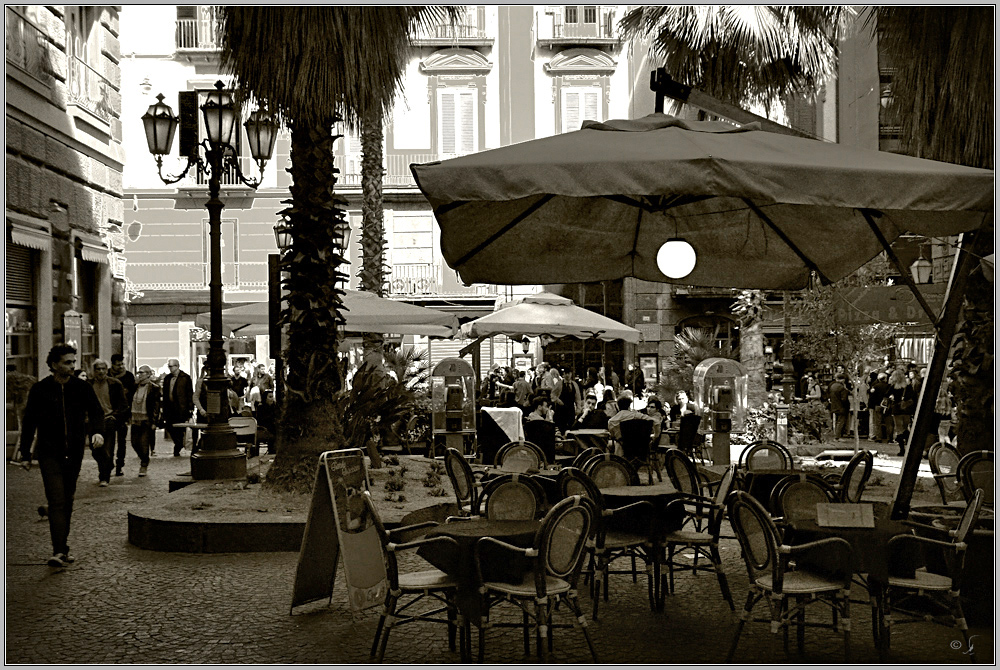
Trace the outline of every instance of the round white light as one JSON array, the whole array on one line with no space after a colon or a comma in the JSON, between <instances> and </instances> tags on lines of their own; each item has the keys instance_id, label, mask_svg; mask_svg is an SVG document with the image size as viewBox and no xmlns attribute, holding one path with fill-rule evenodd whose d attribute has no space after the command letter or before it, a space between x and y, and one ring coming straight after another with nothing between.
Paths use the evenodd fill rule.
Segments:
<instances>
[{"instance_id":1,"label":"round white light","mask_svg":"<svg viewBox=\"0 0 1000 670\"><path fill-rule=\"evenodd\" d=\"M686 241L680 238L669 238L660 248L657 253L656 260L658 269L666 276L675 279L683 278L692 272L696 263L696 253L693 247Z\"/></svg>"}]
</instances>

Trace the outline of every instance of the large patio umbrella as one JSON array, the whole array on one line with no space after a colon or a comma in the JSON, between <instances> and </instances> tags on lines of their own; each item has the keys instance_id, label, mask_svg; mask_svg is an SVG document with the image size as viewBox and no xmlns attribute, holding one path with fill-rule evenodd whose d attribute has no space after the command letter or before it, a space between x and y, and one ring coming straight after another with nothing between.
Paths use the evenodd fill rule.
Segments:
<instances>
[{"instance_id":1,"label":"large patio umbrella","mask_svg":"<svg viewBox=\"0 0 1000 670\"><path fill-rule=\"evenodd\" d=\"M639 331L614 320L576 305L570 299L547 292L540 292L503 307L492 313L461 325L461 332L465 337L482 338L503 335L514 338L525 336L533 337L545 335L555 338L572 337L583 339L597 339L606 341L623 340L637 344L640 339Z\"/></svg>"},{"instance_id":2,"label":"large patio umbrella","mask_svg":"<svg viewBox=\"0 0 1000 670\"><path fill-rule=\"evenodd\" d=\"M368 292L346 290L343 298L345 323L345 330L349 332L366 332L421 335L441 337L452 337L458 330L458 318L452 314L399 301L383 298ZM258 302L224 309L222 313L224 330L242 334L267 334L269 306L267 302ZM206 328L209 321L209 312L197 314L196 324Z\"/></svg>"},{"instance_id":3,"label":"large patio umbrella","mask_svg":"<svg viewBox=\"0 0 1000 670\"><path fill-rule=\"evenodd\" d=\"M583 129L440 162L411 166L416 182L433 207L440 228L443 257L465 282L530 284L590 282L628 277L698 286L797 290L807 286L813 271L821 281L832 282L846 276L884 250L917 294L917 290L889 245L905 231L933 237L963 233L940 317L916 296L938 330L934 353L918 402L893 510L894 519L907 513L934 404L958 318L965 278L978 261L969 254L969 243L992 232L994 171L980 169L761 131L755 123L736 128L721 122L691 122L656 113L641 119L583 123ZM698 260L691 271L676 272L668 262L659 267L656 255L677 237L691 244Z\"/></svg>"},{"instance_id":4,"label":"large patio umbrella","mask_svg":"<svg viewBox=\"0 0 1000 670\"><path fill-rule=\"evenodd\" d=\"M511 145L439 162L410 166L417 183L431 204L441 229L442 256L465 282L528 284L591 282L629 277L699 286L798 290L808 284L811 269L828 282L843 278L883 250L879 235L890 243L904 231L936 237L980 228L993 208L993 171L979 169L762 131L756 123L738 127L720 122L694 122L655 113L641 119L583 123L582 130ZM682 238L693 246L698 260L692 273L673 280L659 271L655 256L669 238Z\"/></svg>"}]
</instances>

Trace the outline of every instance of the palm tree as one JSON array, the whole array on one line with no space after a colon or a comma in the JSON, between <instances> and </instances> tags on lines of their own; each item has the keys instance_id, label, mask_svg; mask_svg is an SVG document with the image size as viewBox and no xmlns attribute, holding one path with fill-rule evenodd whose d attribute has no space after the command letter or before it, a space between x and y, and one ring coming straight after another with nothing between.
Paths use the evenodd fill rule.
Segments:
<instances>
[{"instance_id":1,"label":"palm tree","mask_svg":"<svg viewBox=\"0 0 1000 670\"><path fill-rule=\"evenodd\" d=\"M228 6L221 8L222 65L233 74L243 99L255 98L279 116L291 130L292 198L281 215L292 236L292 246L282 253L282 266L290 276L285 281L289 305L280 318L288 327L289 346L283 357L288 366L285 397L278 424L277 456L268 475L267 485L283 489L308 491L313 481L318 453L344 444L334 400L344 378L337 357L343 291L336 286L344 278L341 228L346 223L345 202L334 196L333 129L339 122L351 129L358 128L362 119L378 114L378 128L401 82L408 55L410 32L425 21L451 9L402 6L304 6L298 7Z\"/></svg>"},{"instance_id":2,"label":"palm tree","mask_svg":"<svg viewBox=\"0 0 1000 670\"><path fill-rule=\"evenodd\" d=\"M985 6L894 7L874 7L865 18L878 40L879 50L893 69L889 114L900 122L902 151L915 156L990 169L994 168L994 8ZM962 453L993 448L993 288L980 271L974 271L968 277L961 320L956 336L949 390L956 400L958 421L954 427ZM980 234L970 251L981 258L993 250L992 235Z\"/></svg>"},{"instance_id":3,"label":"palm tree","mask_svg":"<svg viewBox=\"0 0 1000 670\"><path fill-rule=\"evenodd\" d=\"M845 9L830 7L739 6L642 6L628 12L618 24L624 39L650 41L650 52L672 78L683 84L697 88L722 101L739 106L761 105L770 117L780 101L794 95L814 96L825 79L836 70L836 29L847 13ZM740 341L740 359L749 374L748 397L759 404L766 397L764 343L759 305L762 296L756 294L757 307L737 313L743 325Z\"/></svg>"}]
</instances>

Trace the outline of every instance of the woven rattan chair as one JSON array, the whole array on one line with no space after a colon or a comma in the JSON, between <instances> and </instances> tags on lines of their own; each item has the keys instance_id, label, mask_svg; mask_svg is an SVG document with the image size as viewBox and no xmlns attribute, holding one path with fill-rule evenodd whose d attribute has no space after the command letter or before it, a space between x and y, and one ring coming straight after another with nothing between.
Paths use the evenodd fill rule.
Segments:
<instances>
[{"instance_id":1,"label":"woven rattan chair","mask_svg":"<svg viewBox=\"0 0 1000 670\"><path fill-rule=\"evenodd\" d=\"M476 479L471 467L461 453L456 448L447 448L444 456L445 466L454 491L459 509L459 514L463 516L470 516L478 513L481 490L481 483Z\"/></svg>"},{"instance_id":2,"label":"woven rattan chair","mask_svg":"<svg viewBox=\"0 0 1000 670\"><path fill-rule=\"evenodd\" d=\"M638 474L634 467L622 457L609 453L605 453L592 459L586 463L582 469L600 488L619 486L639 485Z\"/></svg>"},{"instance_id":3,"label":"woven rattan chair","mask_svg":"<svg viewBox=\"0 0 1000 670\"><path fill-rule=\"evenodd\" d=\"M859 503L872 471L873 465L873 457L870 451L861 450L851 458L839 479L832 487L836 493L838 503Z\"/></svg>"},{"instance_id":4,"label":"woven rattan chair","mask_svg":"<svg viewBox=\"0 0 1000 670\"><path fill-rule=\"evenodd\" d=\"M976 451L966 454L959 462L957 468L958 481L967 502L971 500L978 489L983 491L983 505L988 508L993 508L994 490L994 453L990 451Z\"/></svg>"},{"instance_id":5,"label":"woven rattan chair","mask_svg":"<svg viewBox=\"0 0 1000 670\"><path fill-rule=\"evenodd\" d=\"M546 499L544 491L539 484L523 473L515 473L498 476L486 482L483 488L478 509L487 519L496 521L503 520L532 520L541 518L546 506Z\"/></svg>"},{"instance_id":6,"label":"woven rattan chair","mask_svg":"<svg viewBox=\"0 0 1000 670\"><path fill-rule=\"evenodd\" d=\"M534 630L538 657L544 662L553 644L553 629L557 627L580 627L595 663L597 655L578 602L577 587L585 547L593 524L594 508L589 500L579 495L564 499L553 506L546 516L531 548L521 548L490 537L481 538L476 545L476 566L482 586L483 602L483 614L479 624L479 662L484 660L487 632L492 627L518 627L523 629L525 655L530 654L530 631ZM529 558L532 562L532 570L520 584L512 584L482 580L481 558L485 552L508 552ZM506 602L513 603L522 610L522 623L492 623L489 616L492 608ZM564 603L572 616L569 624L553 624L553 614Z\"/></svg>"},{"instance_id":7,"label":"woven rattan chair","mask_svg":"<svg viewBox=\"0 0 1000 670\"><path fill-rule=\"evenodd\" d=\"M575 457L571 463L571 467L582 469L585 464L592 459L606 453L606 450L595 447L591 447L582 451Z\"/></svg>"},{"instance_id":8,"label":"woven rattan chair","mask_svg":"<svg viewBox=\"0 0 1000 670\"><path fill-rule=\"evenodd\" d=\"M508 471L522 473L544 469L548 465L543 451L538 446L528 441L514 441L502 446L496 453L495 464Z\"/></svg>"},{"instance_id":9,"label":"woven rattan chair","mask_svg":"<svg viewBox=\"0 0 1000 670\"><path fill-rule=\"evenodd\" d=\"M851 584L850 558L851 546L845 539L833 537L794 546L781 544L777 529L763 506L744 491L735 491L729 497L727 503L728 517L740 543L749 578L749 592L725 661L731 663L744 627L748 621L769 622L772 633L784 629L787 652L787 632L791 626L797 626L799 652L804 650L805 607L813 603L822 603L830 607L833 614L832 624L825 624L814 620L807 623L811 627L829 627L844 634L845 662L850 662L850 636L849 595ZM802 569L790 570L790 561L803 551L826 546L841 547L846 558L843 578L831 578ZM753 608L762 600L767 603L770 615L767 619L752 619Z\"/></svg>"},{"instance_id":10,"label":"woven rattan chair","mask_svg":"<svg viewBox=\"0 0 1000 670\"><path fill-rule=\"evenodd\" d=\"M756 470L774 470L789 469L793 467L793 460L791 454L783 445L771 440L759 440L748 445L741 453L738 463L738 468L743 471L752 472Z\"/></svg>"}]
</instances>

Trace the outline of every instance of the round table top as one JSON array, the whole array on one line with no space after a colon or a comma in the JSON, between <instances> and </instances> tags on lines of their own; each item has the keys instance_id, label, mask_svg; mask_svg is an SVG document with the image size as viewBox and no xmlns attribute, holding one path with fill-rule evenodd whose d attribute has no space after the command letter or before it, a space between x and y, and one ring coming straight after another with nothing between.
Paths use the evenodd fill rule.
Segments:
<instances>
[{"instance_id":1,"label":"round table top","mask_svg":"<svg viewBox=\"0 0 1000 670\"><path fill-rule=\"evenodd\" d=\"M670 482L663 482L653 485L639 485L608 487L600 489L603 496L626 497L644 498L676 494L678 491Z\"/></svg>"},{"instance_id":2,"label":"round table top","mask_svg":"<svg viewBox=\"0 0 1000 670\"><path fill-rule=\"evenodd\" d=\"M458 521L442 524L432 529L428 536L444 535L455 538L464 538L495 537L499 538L536 533L542 523L538 520L494 520L480 519L469 521Z\"/></svg>"},{"instance_id":3,"label":"round table top","mask_svg":"<svg viewBox=\"0 0 1000 670\"><path fill-rule=\"evenodd\" d=\"M579 429L574 429L566 431L565 435L611 435L607 429L601 429L581 428Z\"/></svg>"}]
</instances>

